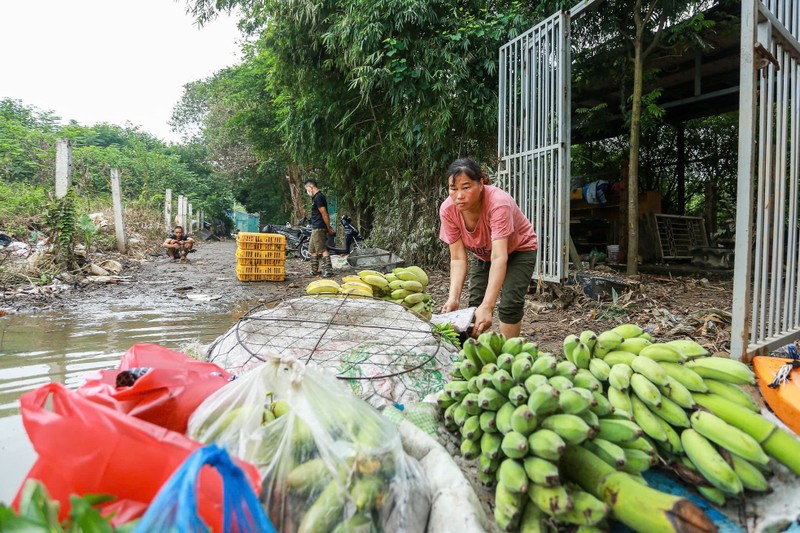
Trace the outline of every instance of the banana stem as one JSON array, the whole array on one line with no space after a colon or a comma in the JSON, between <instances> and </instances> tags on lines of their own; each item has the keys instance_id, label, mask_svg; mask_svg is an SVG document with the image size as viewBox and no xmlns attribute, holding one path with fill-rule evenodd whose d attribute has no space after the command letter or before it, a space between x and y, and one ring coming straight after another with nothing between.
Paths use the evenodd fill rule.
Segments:
<instances>
[{"instance_id":1,"label":"banana stem","mask_svg":"<svg viewBox=\"0 0 800 533\"><path fill-rule=\"evenodd\" d=\"M578 483L581 487L607 503L611 508L613 517L636 531L650 533L688 533L713 532L717 530L716 526L700 508L687 499L660 492L644 485L626 473L616 471L596 455L580 446L569 446L561 457L560 465L567 477Z\"/></svg>"},{"instance_id":2,"label":"banana stem","mask_svg":"<svg viewBox=\"0 0 800 533\"><path fill-rule=\"evenodd\" d=\"M726 422L750 435L760 443L765 452L786 466L796 474L800 476L800 441L759 414L753 412L746 408L717 395L710 394L693 393L693 397L698 404L707 409Z\"/></svg>"}]
</instances>

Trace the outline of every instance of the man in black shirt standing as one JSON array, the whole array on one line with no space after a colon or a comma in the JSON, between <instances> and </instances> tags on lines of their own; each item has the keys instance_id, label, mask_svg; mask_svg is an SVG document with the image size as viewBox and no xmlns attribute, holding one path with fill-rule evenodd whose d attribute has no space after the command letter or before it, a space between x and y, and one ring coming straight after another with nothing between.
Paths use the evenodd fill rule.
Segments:
<instances>
[{"instance_id":1,"label":"man in black shirt standing","mask_svg":"<svg viewBox=\"0 0 800 533\"><path fill-rule=\"evenodd\" d=\"M330 222L330 218L327 209L327 200L324 194L319 189L316 181L312 179L307 179L304 183L304 187L306 191L312 199L311 221L312 233L308 248L311 255L311 263L312 275L320 275L320 265L319 254L322 254L322 277L326 278L334 276L330 256L327 247L327 238L328 234L335 234Z\"/></svg>"}]
</instances>

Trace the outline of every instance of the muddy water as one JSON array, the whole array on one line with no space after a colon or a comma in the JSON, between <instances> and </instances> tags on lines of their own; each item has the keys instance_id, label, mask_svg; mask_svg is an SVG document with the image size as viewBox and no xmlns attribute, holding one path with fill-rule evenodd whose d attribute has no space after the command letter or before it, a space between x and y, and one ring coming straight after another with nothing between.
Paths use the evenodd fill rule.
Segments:
<instances>
[{"instance_id":1,"label":"muddy water","mask_svg":"<svg viewBox=\"0 0 800 533\"><path fill-rule=\"evenodd\" d=\"M105 306L80 315L61 312L34 316L12 315L0 318L0 473L0 502L9 503L36 457L23 428L18 408L19 396L48 382L58 382L74 389L81 384L85 373L100 369L117 368L120 356L135 343L155 343L181 352L195 342L207 344L226 331L254 302L242 302L232 310L214 307L213 303L192 306L180 312L149 308L134 310Z\"/></svg>"}]
</instances>

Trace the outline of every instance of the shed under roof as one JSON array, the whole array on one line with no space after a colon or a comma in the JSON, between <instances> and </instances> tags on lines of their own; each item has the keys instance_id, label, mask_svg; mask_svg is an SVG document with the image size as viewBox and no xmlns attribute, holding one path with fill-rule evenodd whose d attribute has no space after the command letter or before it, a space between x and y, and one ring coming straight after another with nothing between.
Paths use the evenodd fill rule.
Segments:
<instances>
[{"instance_id":1,"label":"shed under roof","mask_svg":"<svg viewBox=\"0 0 800 533\"><path fill-rule=\"evenodd\" d=\"M656 104L664 109L663 121L677 125L688 120L716 115L737 110L739 102L740 51L740 28L738 7L726 4L716 6L705 13L707 19L717 23L702 33L703 47L688 44L655 51L646 61L645 70L655 69L656 75L644 88L645 93L660 87L662 93ZM591 108L604 104L608 113L602 117L602 127L573 120L572 143L579 143L624 134L629 131L623 117L619 112L621 93L619 81L610 76L602 79L594 79L585 90L573 87L572 100L572 109Z\"/></svg>"}]
</instances>

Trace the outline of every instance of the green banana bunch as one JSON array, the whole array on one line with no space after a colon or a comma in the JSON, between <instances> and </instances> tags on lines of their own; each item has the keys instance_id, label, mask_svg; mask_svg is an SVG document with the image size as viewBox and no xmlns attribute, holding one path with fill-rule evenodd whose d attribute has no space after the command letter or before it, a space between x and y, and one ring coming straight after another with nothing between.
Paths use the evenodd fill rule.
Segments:
<instances>
[{"instance_id":1,"label":"green banana bunch","mask_svg":"<svg viewBox=\"0 0 800 533\"><path fill-rule=\"evenodd\" d=\"M755 384L755 374L744 364L738 361L732 359L720 357L699 357L686 362L686 366L694 371L702 377L735 384Z\"/></svg>"},{"instance_id":2,"label":"green banana bunch","mask_svg":"<svg viewBox=\"0 0 800 533\"><path fill-rule=\"evenodd\" d=\"M604 520L610 514L610 507L604 502L589 493L582 490L576 485L571 484L567 486L567 495L569 500L572 504L573 508L558 516L559 520L572 524L583 526L595 526Z\"/></svg>"},{"instance_id":3,"label":"green banana bunch","mask_svg":"<svg viewBox=\"0 0 800 533\"><path fill-rule=\"evenodd\" d=\"M625 339L629 339L638 337L644 333L643 329L637 325L633 324L622 324L610 330Z\"/></svg>"},{"instance_id":4,"label":"green banana bunch","mask_svg":"<svg viewBox=\"0 0 800 533\"><path fill-rule=\"evenodd\" d=\"M346 500L345 493L343 492L338 480L332 480L327 485L314 502L306 511L298 527L298 533L315 533L321 531L330 531L341 520Z\"/></svg>"},{"instance_id":5,"label":"green banana bunch","mask_svg":"<svg viewBox=\"0 0 800 533\"><path fill-rule=\"evenodd\" d=\"M704 436L690 427L681 433L681 441L686 454L702 475L715 487L727 494L734 495L741 493L743 487L741 481L733 469L725 460L715 447Z\"/></svg>"},{"instance_id":6,"label":"green banana bunch","mask_svg":"<svg viewBox=\"0 0 800 533\"><path fill-rule=\"evenodd\" d=\"M564 338L563 357L547 353L520 337L509 339L491 331L465 342L451 373L452 380L437 397L448 428L460 432L462 456L479 462L479 479L485 484L496 484L495 519L501 529L515 532L526 526L537 530L545 523L596 527L610 516L660 524L666 509L640 499L621 515L589 489L571 486L568 482L582 476L564 468L564 456L576 447L584 449L615 472L614 487L622 486L633 495L633 486L646 487L640 473L659 463L692 463L698 480L709 482L702 492L709 498L727 496L743 490L764 490L766 479L762 470L766 448L728 423L707 418L709 413L695 411L698 406L726 395L740 408L757 417L734 382L748 379L738 364L710 362L697 343L660 343L633 324L598 333L588 330ZM719 457L728 456L730 476L708 451L709 446ZM635 512L630 509L650 506L651 513ZM655 501L667 502L656 492Z\"/></svg>"},{"instance_id":7,"label":"green banana bunch","mask_svg":"<svg viewBox=\"0 0 800 533\"><path fill-rule=\"evenodd\" d=\"M743 431L727 423L723 420L710 412L697 410L691 416L691 427L700 434L721 447L751 462L762 465L766 465L769 459L759 443L752 437Z\"/></svg>"},{"instance_id":8,"label":"green banana bunch","mask_svg":"<svg viewBox=\"0 0 800 533\"><path fill-rule=\"evenodd\" d=\"M742 406L758 414L759 410L758 405L753 398L738 386L727 382L706 378L704 381L707 387L708 393L717 395Z\"/></svg>"}]
</instances>

